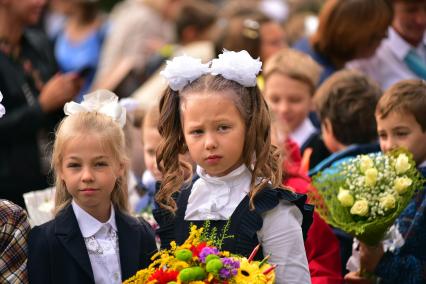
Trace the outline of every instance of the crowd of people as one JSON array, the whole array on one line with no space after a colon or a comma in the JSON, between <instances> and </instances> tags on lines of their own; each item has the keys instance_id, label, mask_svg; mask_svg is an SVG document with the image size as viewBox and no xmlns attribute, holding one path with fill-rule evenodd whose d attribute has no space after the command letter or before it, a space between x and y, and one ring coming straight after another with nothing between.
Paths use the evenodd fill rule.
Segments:
<instances>
[{"instance_id":1,"label":"crowd of people","mask_svg":"<svg viewBox=\"0 0 426 284\"><path fill-rule=\"evenodd\" d=\"M354 250L354 236L327 224L312 206L312 177L357 155L390 151L401 147L411 152L417 168L426 178L426 0L122 0L106 11L101 0L0 0L0 111L0 153L0 283L120 283L148 265L158 248L167 249L172 241L182 244L188 236L190 224L202 225L207 220L219 231L226 227L232 238L226 240L222 248L236 254L247 255L258 245L262 246L257 258L267 257L275 265L276 283L312 283L317 284L352 283L426 283L426 192L420 188L394 224L404 242L390 250L381 243L374 246L361 242L357 248L363 273L348 270L347 263ZM52 221L34 225L27 212L23 194L54 187ZM152 215L148 223L142 216Z\"/></svg>"}]
</instances>

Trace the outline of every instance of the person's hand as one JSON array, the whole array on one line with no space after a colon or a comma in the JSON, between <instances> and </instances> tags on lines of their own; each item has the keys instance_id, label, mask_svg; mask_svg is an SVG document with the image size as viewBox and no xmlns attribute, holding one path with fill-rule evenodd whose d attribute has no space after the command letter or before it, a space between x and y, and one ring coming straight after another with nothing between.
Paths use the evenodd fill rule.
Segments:
<instances>
[{"instance_id":1,"label":"person's hand","mask_svg":"<svg viewBox=\"0 0 426 284\"><path fill-rule=\"evenodd\" d=\"M360 242L359 250L360 256L360 263L362 271L364 271L368 273L373 273L375 270L382 257L383 257L384 251L382 243L380 243L376 246L371 246L367 245L364 243Z\"/></svg>"},{"instance_id":2,"label":"person's hand","mask_svg":"<svg viewBox=\"0 0 426 284\"><path fill-rule=\"evenodd\" d=\"M359 272L349 272L349 273L345 275L344 279L346 284L373 284L374 282L374 280L360 277L359 274Z\"/></svg>"},{"instance_id":3,"label":"person's hand","mask_svg":"<svg viewBox=\"0 0 426 284\"><path fill-rule=\"evenodd\" d=\"M38 100L43 111L47 113L51 112L63 107L66 102L73 100L78 93L81 88L83 81L76 73L69 73L65 74L57 74L49 80L43 88L40 95Z\"/></svg>"}]
</instances>

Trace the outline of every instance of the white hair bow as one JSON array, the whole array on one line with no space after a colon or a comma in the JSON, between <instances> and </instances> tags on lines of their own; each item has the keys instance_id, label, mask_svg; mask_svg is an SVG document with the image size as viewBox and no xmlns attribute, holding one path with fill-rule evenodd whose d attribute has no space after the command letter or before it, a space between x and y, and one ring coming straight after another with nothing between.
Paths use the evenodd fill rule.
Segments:
<instances>
[{"instance_id":1,"label":"white hair bow","mask_svg":"<svg viewBox=\"0 0 426 284\"><path fill-rule=\"evenodd\" d=\"M262 64L259 58L253 59L248 52L244 50L237 52L224 50L224 52L217 58L212 60L211 63L202 64L201 59L197 59L186 55L176 57L171 60L168 60L166 67L160 74L166 78L171 89L175 91L180 91L188 84L205 74L221 75L225 78L236 82L246 87L252 87L256 86L256 75L260 72Z\"/></svg>"},{"instance_id":2,"label":"white hair bow","mask_svg":"<svg viewBox=\"0 0 426 284\"><path fill-rule=\"evenodd\" d=\"M5 113L5 109L3 105L1 103L0 105L0 119ZM0 90L0 102L2 101L3 97L2 93L1 92Z\"/></svg>"},{"instance_id":3,"label":"white hair bow","mask_svg":"<svg viewBox=\"0 0 426 284\"><path fill-rule=\"evenodd\" d=\"M113 93L107 90L98 90L83 96L83 101L80 103L73 102L69 102L64 105L64 113L67 115L71 115L82 112L96 112L101 113L110 117L122 127L126 124L126 109L118 103L118 97Z\"/></svg>"}]
</instances>

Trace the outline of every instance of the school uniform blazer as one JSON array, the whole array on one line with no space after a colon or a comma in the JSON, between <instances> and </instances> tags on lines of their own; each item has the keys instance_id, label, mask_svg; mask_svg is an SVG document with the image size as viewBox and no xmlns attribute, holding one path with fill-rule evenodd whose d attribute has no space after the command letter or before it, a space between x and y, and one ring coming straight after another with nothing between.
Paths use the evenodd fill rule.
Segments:
<instances>
[{"instance_id":1,"label":"school uniform blazer","mask_svg":"<svg viewBox=\"0 0 426 284\"><path fill-rule=\"evenodd\" d=\"M44 284L51 283L94 283L94 278L89 257L84 240L79 228L72 206L68 206L53 220L40 226L33 228L30 233L29 240L28 273L30 283ZM150 257L157 251L154 234L150 226L145 222L140 222L136 219L122 213L116 208L115 214L117 229L118 230L120 261L122 277L123 281L135 274L138 270L147 267L150 261Z\"/></svg>"}]
</instances>

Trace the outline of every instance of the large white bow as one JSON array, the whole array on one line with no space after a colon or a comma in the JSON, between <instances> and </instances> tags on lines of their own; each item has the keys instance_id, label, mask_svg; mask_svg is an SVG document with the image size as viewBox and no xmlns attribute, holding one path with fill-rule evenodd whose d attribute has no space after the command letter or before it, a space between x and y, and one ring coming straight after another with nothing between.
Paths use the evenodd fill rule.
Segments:
<instances>
[{"instance_id":1,"label":"large white bow","mask_svg":"<svg viewBox=\"0 0 426 284\"><path fill-rule=\"evenodd\" d=\"M246 87L252 87L256 86L256 75L260 72L262 64L259 58L253 59L248 52L244 50L237 52L224 50L222 54L220 54L218 58L212 60L210 63L202 64L201 59L197 59L186 55L176 57L171 60L168 60L166 67L160 74L166 78L171 89L175 91L180 91L188 84L205 74L220 75L229 80L237 82Z\"/></svg>"},{"instance_id":2,"label":"large white bow","mask_svg":"<svg viewBox=\"0 0 426 284\"><path fill-rule=\"evenodd\" d=\"M67 115L71 115L82 112L96 112L101 113L110 117L122 127L126 124L126 109L118 103L118 97L113 93L107 90L98 90L83 96L83 101L80 103L73 102L69 102L64 105L64 113Z\"/></svg>"},{"instance_id":3,"label":"large white bow","mask_svg":"<svg viewBox=\"0 0 426 284\"><path fill-rule=\"evenodd\" d=\"M5 109L3 105L1 103L0 105L0 119L5 113ZM2 101L3 97L2 93L0 91L0 102Z\"/></svg>"}]
</instances>

